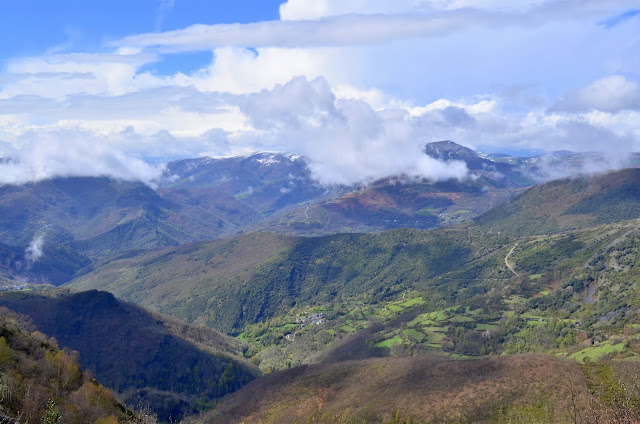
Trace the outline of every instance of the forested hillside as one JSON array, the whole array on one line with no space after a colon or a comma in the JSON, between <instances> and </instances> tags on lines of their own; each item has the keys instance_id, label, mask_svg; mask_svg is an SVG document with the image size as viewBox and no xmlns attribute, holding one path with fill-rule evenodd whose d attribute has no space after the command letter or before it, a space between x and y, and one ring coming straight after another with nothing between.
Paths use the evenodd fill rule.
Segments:
<instances>
[{"instance_id":1,"label":"forested hillside","mask_svg":"<svg viewBox=\"0 0 640 424\"><path fill-rule=\"evenodd\" d=\"M75 352L60 349L56 340L36 331L30 333L23 328L16 319L10 317L14 314L2 308L0 312L0 422L34 424L73 423L132 424L136 423L145 424L154 422L135 414L118 402L109 390L97 383L88 372L84 372L79 366Z\"/></svg>"},{"instance_id":2,"label":"forested hillside","mask_svg":"<svg viewBox=\"0 0 640 424\"><path fill-rule=\"evenodd\" d=\"M581 360L614 356L634 357L639 353L637 320L640 310L633 300L639 298L637 258L640 244L636 219L543 236L510 236L480 226L458 227L440 231L396 230L375 234L346 234L316 238L290 238L262 232L229 240L129 255L96 268L72 283L78 288L104 288L125 297L135 293L135 300L176 316L236 334L253 348L245 354L266 371L321 361L336 356L345 359L402 354L419 355L433 351L461 357L491 354L551 351Z\"/></svg>"},{"instance_id":3,"label":"forested hillside","mask_svg":"<svg viewBox=\"0 0 640 424\"><path fill-rule=\"evenodd\" d=\"M117 300L110 293L90 291L76 294L56 292L47 295L16 293L5 293L0 296L0 305L26 317L40 331L56 338L61 345L79 351L79 363L90 371L101 383L117 392L131 405L149 405L162 421L176 420L215 404L216 399L239 388L256 377L259 372L236 355L242 354L242 344L209 330L192 328L173 320L166 320L135 306Z\"/></svg>"},{"instance_id":4,"label":"forested hillside","mask_svg":"<svg viewBox=\"0 0 640 424\"><path fill-rule=\"evenodd\" d=\"M540 235L587 227L594 225L632 219L640 217L640 169L634 168L594 176L578 175L574 178L557 180L549 183L535 186L483 215L475 219L475 223L487 230L516 236L527 235Z\"/></svg>"}]
</instances>

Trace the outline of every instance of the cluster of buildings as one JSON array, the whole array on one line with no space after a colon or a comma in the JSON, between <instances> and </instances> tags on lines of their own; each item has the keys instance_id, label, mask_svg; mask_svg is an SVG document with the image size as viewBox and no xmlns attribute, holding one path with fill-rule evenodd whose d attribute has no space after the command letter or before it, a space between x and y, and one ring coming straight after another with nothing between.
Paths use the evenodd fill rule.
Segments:
<instances>
[{"instance_id":1,"label":"cluster of buildings","mask_svg":"<svg viewBox=\"0 0 640 424\"><path fill-rule=\"evenodd\" d=\"M327 321L326 320L326 313L314 313L316 314L309 315L305 317L297 317L296 319L296 323L301 323L301 325L297 328L302 328L307 324L305 323L310 322L312 326L313 325L318 325L322 324Z\"/></svg>"},{"instance_id":2,"label":"cluster of buildings","mask_svg":"<svg viewBox=\"0 0 640 424\"><path fill-rule=\"evenodd\" d=\"M295 322L299 324L296 330L299 330L303 328L308 324L313 325L320 325L326 323L326 313L315 313L313 314L296 318ZM290 341L294 339L295 335L290 333L285 335L285 339Z\"/></svg>"},{"instance_id":3,"label":"cluster of buildings","mask_svg":"<svg viewBox=\"0 0 640 424\"><path fill-rule=\"evenodd\" d=\"M0 286L0 291L17 291L24 290L26 286L22 285L9 285L7 286Z\"/></svg>"}]
</instances>

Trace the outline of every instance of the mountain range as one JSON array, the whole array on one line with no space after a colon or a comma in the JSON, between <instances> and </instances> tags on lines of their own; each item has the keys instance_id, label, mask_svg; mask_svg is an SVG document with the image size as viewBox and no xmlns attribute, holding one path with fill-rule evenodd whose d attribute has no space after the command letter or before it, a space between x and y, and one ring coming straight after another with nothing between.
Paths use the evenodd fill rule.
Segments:
<instances>
[{"instance_id":1,"label":"mountain range","mask_svg":"<svg viewBox=\"0 0 640 424\"><path fill-rule=\"evenodd\" d=\"M435 182L403 176L390 176L366 185L325 187L314 181L305 158L288 154L262 153L244 157L183 160L170 163L155 188L141 183L102 178L60 178L21 185L0 186L0 241L3 245L5 266L0 271L1 276L31 282L59 284L69 280L71 275L88 263L123 251L177 245L263 229L293 235L324 235L342 232L372 232L395 228L434 228L466 222L511 198L543 177L543 170L536 165L542 158L527 158L515 161L503 155L483 155L449 141L425 145L424 154L443 161L463 161L469 169L470 179ZM557 157L556 162L566 159L568 168L581 156L565 154Z\"/></svg>"},{"instance_id":2,"label":"mountain range","mask_svg":"<svg viewBox=\"0 0 640 424\"><path fill-rule=\"evenodd\" d=\"M431 181L398 174L362 185L325 187L315 181L305 158L290 154L260 153L244 157L191 159L171 162L154 186L106 178L60 178L0 189L0 309L25 331L54 337L58 345L77 352L78 366L88 370L127 407L144 404L163 422L368 422L546 422L557 415L575 421L571 408L589 411L597 404L605 417L622 408L629 370L606 358L636 359L640 353L639 261L640 169L632 168L593 174L576 172L602 160L601 155L564 152L528 158L479 153L449 141L426 144L424 154L443 162L464 161L469 173L464 180ZM569 178L544 181L562 171L576 174ZM613 395L601 396L593 387L606 387Z\"/></svg>"}]
</instances>

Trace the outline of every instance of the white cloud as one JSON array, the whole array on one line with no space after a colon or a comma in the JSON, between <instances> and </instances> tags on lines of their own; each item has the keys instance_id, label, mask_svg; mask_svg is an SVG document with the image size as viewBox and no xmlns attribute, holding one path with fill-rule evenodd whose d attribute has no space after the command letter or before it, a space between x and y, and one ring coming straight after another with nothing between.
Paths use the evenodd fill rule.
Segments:
<instances>
[{"instance_id":1,"label":"white cloud","mask_svg":"<svg viewBox=\"0 0 640 424\"><path fill-rule=\"evenodd\" d=\"M0 77L0 155L17 157L21 163L0 167L0 181L25 181L57 175L106 175L150 181L156 171L140 160L159 161L205 154L224 155L262 150L296 152L312 158L314 174L326 183L364 181L395 173L443 178L464 176L464 169L434 162L419 153L422 144L447 138L469 146L505 146L525 148L626 151L640 148L640 127L637 107L638 85L631 80L638 72L638 48L636 29L628 24L606 29L596 23L638 0L567 0L549 1L463 0L399 1L363 0L291 0L281 6L282 21L235 25L195 25L181 30L127 37L104 48L115 48L117 53L50 55L12 60ZM215 60L198 71L165 76L149 71L165 52L213 51ZM497 95L515 87L534 87L537 101L516 103L510 97ZM570 86L585 86L556 102L558 107L547 109Z\"/></svg>"},{"instance_id":2,"label":"white cloud","mask_svg":"<svg viewBox=\"0 0 640 424\"><path fill-rule=\"evenodd\" d=\"M337 99L324 78L308 81L304 78L297 78L286 84L278 86L273 90L250 95L240 106L257 132L245 134L237 140L243 144L299 153L311 159L311 169L316 179L325 184L350 184L400 174L437 180L465 177L468 171L463 163L446 164L427 157L420 152L425 140L418 131L408 112L403 110L373 110L370 105L360 100Z\"/></svg>"},{"instance_id":3,"label":"white cloud","mask_svg":"<svg viewBox=\"0 0 640 424\"><path fill-rule=\"evenodd\" d=\"M134 158L111 146L108 140L77 131L72 132L64 131L46 131L38 130L23 135L12 145L4 144L2 154L12 160L0 163L0 184L19 184L47 179L54 177L89 176L107 176L117 178L150 182L161 174L161 168L151 166L142 160Z\"/></svg>"},{"instance_id":4,"label":"white cloud","mask_svg":"<svg viewBox=\"0 0 640 424\"><path fill-rule=\"evenodd\" d=\"M159 5L156 14L156 18L155 27L156 31L162 30L163 23L166 17L172 10L175 4L175 0L159 0Z\"/></svg>"},{"instance_id":5,"label":"white cloud","mask_svg":"<svg viewBox=\"0 0 640 424\"><path fill-rule=\"evenodd\" d=\"M406 0L396 2L373 0L343 0L339 2L327 0L295 0L280 7L283 20L241 24L193 25L183 29L164 32L133 35L110 43L120 48L134 51L149 49L163 53L204 50L230 46L245 47L307 47L369 44L421 37L440 37L456 32L463 32L473 28L539 27L555 22L574 21L604 17L636 2L632 0L609 0L605 2L598 0L529 1L524 3L529 7L502 9L498 6L507 2L498 0L486 0L481 3L485 8L469 7L476 4L466 0L448 2L417 2ZM441 3L447 7L433 7Z\"/></svg>"},{"instance_id":6,"label":"white cloud","mask_svg":"<svg viewBox=\"0 0 640 424\"><path fill-rule=\"evenodd\" d=\"M265 89L271 89L277 84L284 84L296 76L303 75L312 78L322 75L329 76L330 63L334 63L336 53L325 49L297 49L263 48L256 52L243 48L228 47L216 49L214 53L214 60L209 67L194 75L181 77L183 84L192 84L202 91L217 91L237 94L255 92Z\"/></svg>"},{"instance_id":7,"label":"white cloud","mask_svg":"<svg viewBox=\"0 0 640 424\"><path fill-rule=\"evenodd\" d=\"M25 250L25 255L28 263L31 264L37 262L44 254L43 250L45 239L44 235L36 235L32 240Z\"/></svg>"},{"instance_id":8,"label":"white cloud","mask_svg":"<svg viewBox=\"0 0 640 424\"><path fill-rule=\"evenodd\" d=\"M113 54L66 54L41 57L25 58L9 61L6 74L13 82L3 85L0 95L0 99L6 99L20 95L30 95L62 99L71 94L84 93L84 94L119 95L141 88L148 88L150 84L145 79L145 74L137 75L137 71L142 65L155 61L158 57L148 54L125 55Z\"/></svg>"},{"instance_id":9,"label":"white cloud","mask_svg":"<svg viewBox=\"0 0 640 424\"><path fill-rule=\"evenodd\" d=\"M551 0L520 0L516 2L512 0L290 0L280 6L280 15L282 20L302 20L317 19L329 16L335 16L347 14L381 14L404 13L418 11L452 10L463 8L473 8L491 10L525 10L548 2Z\"/></svg>"},{"instance_id":10,"label":"white cloud","mask_svg":"<svg viewBox=\"0 0 640 424\"><path fill-rule=\"evenodd\" d=\"M560 100L553 109L562 111L577 112L596 110L606 112L616 112L624 110L640 109L640 87L637 83L627 80L624 76L614 75L596 81L584 87L569 93Z\"/></svg>"},{"instance_id":11,"label":"white cloud","mask_svg":"<svg viewBox=\"0 0 640 424\"><path fill-rule=\"evenodd\" d=\"M281 5L279 10L281 19L286 20L308 20L347 14L383 14L400 13L412 11L420 2L413 0L397 0L393 1L385 0L290 0Z\"/></svg>"},{"instance_id":12,"label":"white cloud","mask_svg":"<svg viewBox=\"0 0 640 424\"><path fill-rule=\"evenodd\" d=\"M629 152L638 149L640 137L639 117L636 111L575 113L549 112L543 108L524 114L503 110L503 100L493 95L454 100L441 99L424 106L415 106L407 102L391 101L378 91L362 92L356 89L333 90L325 78L308 79L299 77L270 89L251 94L233 94L217 92L201 92L193 87L165 87L112 97L94 96L70 96L62 103L49 99L26 97L0 101L0 151L0 156L17 158L19 162L0 165L0 183L31 181L56 176L85 175L104 175L150 182L159 171L141 160L146 159L155 163L172 159L205 155L215 156L248 153L254 151L279 151L303 154L311 159L314 176L326 184L363 182L398 173L435 179L463 177L465 167L445 165L424 157L420 152L421 146L428 142L449 139L468 146L495 146L498 152L502 146L556 150ZM38 122L44 114L49 114L51 122ZM59 104L64 104L65 110L55 112ZM238 124L229 126L228 120L237 120ZM13 110L17 115L2 114Z\"/></svg>"}]
</instances>

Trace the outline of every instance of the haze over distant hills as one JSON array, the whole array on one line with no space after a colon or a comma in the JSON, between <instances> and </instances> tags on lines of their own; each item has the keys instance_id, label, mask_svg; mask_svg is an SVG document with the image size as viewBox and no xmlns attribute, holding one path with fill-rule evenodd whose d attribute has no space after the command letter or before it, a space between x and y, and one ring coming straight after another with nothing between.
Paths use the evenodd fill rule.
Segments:
<instances>
[{"instance_id":1,"label":"haze over distant hills","mask_svg":"<svg viewBox=\"0 0 640 424\"><path fill-rule=\"evenodd\" d=\"M0 243L4 243L3 266L0 274L5 278L60 284L89 262L130 249L169 246L261 229L291 234L321 235L342 232L367 232L406 227L423 229L446 226L469 220L506 201L526 187L557 173L588 169L598 156L560 152L549 157L517 158L501 155L483 155L449 141L425 145L424 154L445 162L462 161L470 173L466 179L435 182L401 175L392 176L360 186L323 186L313 180L305 158L289 154L261 153L243 157L182 160L170 163L155 188L141 183L93 177L59 178L21 185L4 185L0 187ZM26 253L37 252L37 261Z\"/></svg>"}]
</instances>

